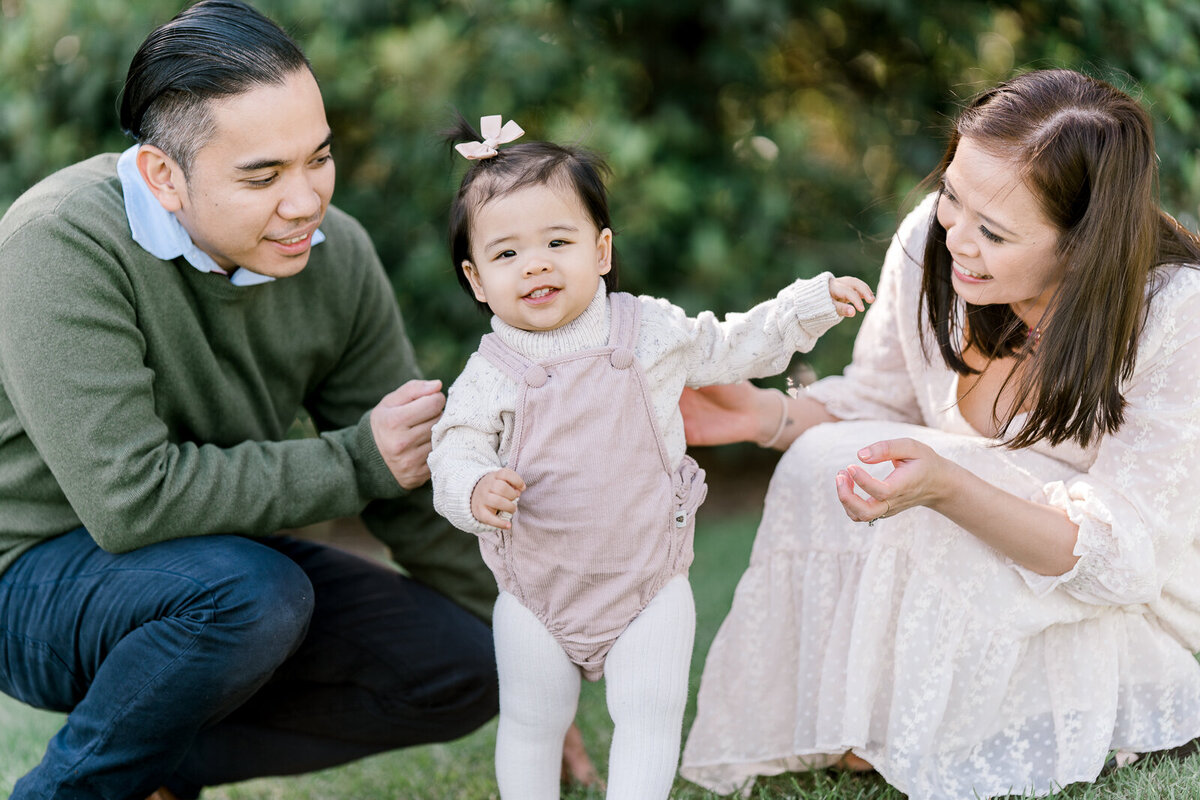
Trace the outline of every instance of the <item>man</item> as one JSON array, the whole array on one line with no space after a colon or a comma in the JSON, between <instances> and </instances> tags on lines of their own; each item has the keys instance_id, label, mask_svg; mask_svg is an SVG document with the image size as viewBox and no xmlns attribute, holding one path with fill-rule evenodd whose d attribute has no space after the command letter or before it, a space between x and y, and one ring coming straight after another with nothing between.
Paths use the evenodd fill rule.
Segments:
<instances>
[{"instance_id":1,"label":"man","mask_svg":"<svg viewBox=\"0 0 1200 800\"><path fill-rule=\"evenodd\" d=\"M0 222L0 690L36 707L72 712L37 767L17 783L12 798L194 798L205 785L318 769L388 749L461 736L495 715L495 660L487 626L430 586L439 586L485 614L492 585L472 542L435 519L423 494L430 430L445 402L438 383L420 380L389 283L368 238L355 221L328 204L335 184L330 132L318 86L303 53L277 26L237 0L204 0L151 33L133 59L122 96L121 123L139 144L122 154L98 156L48 177L18 200ZM320 545L271 533L358 512L414 577ZM311 419L318 437L289 438L288 431L301 411Z\"/></svg>"}]
</instances>

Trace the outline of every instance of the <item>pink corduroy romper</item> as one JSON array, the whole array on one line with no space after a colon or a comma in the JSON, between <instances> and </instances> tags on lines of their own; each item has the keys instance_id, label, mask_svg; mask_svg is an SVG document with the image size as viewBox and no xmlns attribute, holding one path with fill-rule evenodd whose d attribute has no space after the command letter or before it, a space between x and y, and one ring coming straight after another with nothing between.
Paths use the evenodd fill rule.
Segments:
<instances>
[{"instance_id":1,"label":"pink corduroy romper","mask_svg":"<svg viewBox=\"0 0 1200 800\"><path fill-rule=\"evenodd\" d=\"M610 294L611 323L608 344L533 363L490 333L483 338L479 352L519 384L509 464L526 482L510 530L480 539L482 554L502 590L509 592L544 624L589 681L601 678L605 657L617 638L670 578L687 572L693 558L694 514L707 493L703 470L686 454L677 469L671 469L642 372L633 352L640 321L640 305L630 294Z\"/></svg>"}]
</instances>

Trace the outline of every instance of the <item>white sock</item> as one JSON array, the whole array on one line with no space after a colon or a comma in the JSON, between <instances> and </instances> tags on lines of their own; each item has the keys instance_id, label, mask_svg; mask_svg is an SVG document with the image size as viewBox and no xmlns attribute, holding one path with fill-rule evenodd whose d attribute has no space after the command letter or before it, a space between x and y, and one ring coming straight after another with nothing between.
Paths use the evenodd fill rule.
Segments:
<instances>
[{"instance_id":1,"label":"white sock","mask_svg":"<svg viewBox=\"0 0 1200 800\"><path fill-rule=\"evenodd\" d=\"M496 602L493 617L493 630L499 679L500 709L496 748L496 774L501 797L505 800L559 800L563 739L576 711L580 685L580 672L542 623L510 594L501 592Z\"/></svg>"},{"instance_id":2,"label":"white sock","mask_svg":"<svg viewBox=\"0 0 1200 800\"><path fill-rule=\"evenodd\" d=\"M606 659L605 674L608 709L615 725L609 760L607 800L665 800L669 795L678 766L682 720L687 699L689 671L695 630L695 611L691 588L685 576L677 576L666 585L619 637Z\"/></svg>"}]
</instances>

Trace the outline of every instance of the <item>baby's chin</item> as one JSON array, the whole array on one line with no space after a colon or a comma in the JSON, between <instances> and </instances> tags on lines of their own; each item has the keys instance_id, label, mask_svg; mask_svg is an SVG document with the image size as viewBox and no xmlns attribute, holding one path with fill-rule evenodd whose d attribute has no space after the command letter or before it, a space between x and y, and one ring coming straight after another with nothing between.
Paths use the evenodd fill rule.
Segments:
<instances>
[{"instance_id":1,"label":"baby's chin","mask_svg":"<svg viewBox=\"0 0 1200 800\"><path fill-rule=\"evenodd\" d=\"M583 312L581 311L568 319L555 318L547 320L544 324L540 324L536 319L531 319L527 316L515 316L507 313L503 314L493 312L498 319L510 327L527 332L546 332L556 330L570 324L580 317Z\"/></svg>"}]
</instances>

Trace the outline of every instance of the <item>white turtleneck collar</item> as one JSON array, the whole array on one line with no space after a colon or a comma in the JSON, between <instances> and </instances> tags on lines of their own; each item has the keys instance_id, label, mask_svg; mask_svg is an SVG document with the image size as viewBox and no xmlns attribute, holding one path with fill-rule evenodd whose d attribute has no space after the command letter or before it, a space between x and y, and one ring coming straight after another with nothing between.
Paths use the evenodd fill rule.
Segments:
<instances>
[{"instance_id":1,"label":"white turtleneck collar","mask_svg":"<svg viewBox=\"0 0 1200 800\"><path fill-rule=\"evenodd\" d=\"M496 334L509 346L531 360L538 361L581 350L605 346L609 341L609 315L605 282L600 277L594 298L579 316L559 328L546 331L528 331L511 326L493 315L491 325Z\"/></svg>"}]
</instances>

